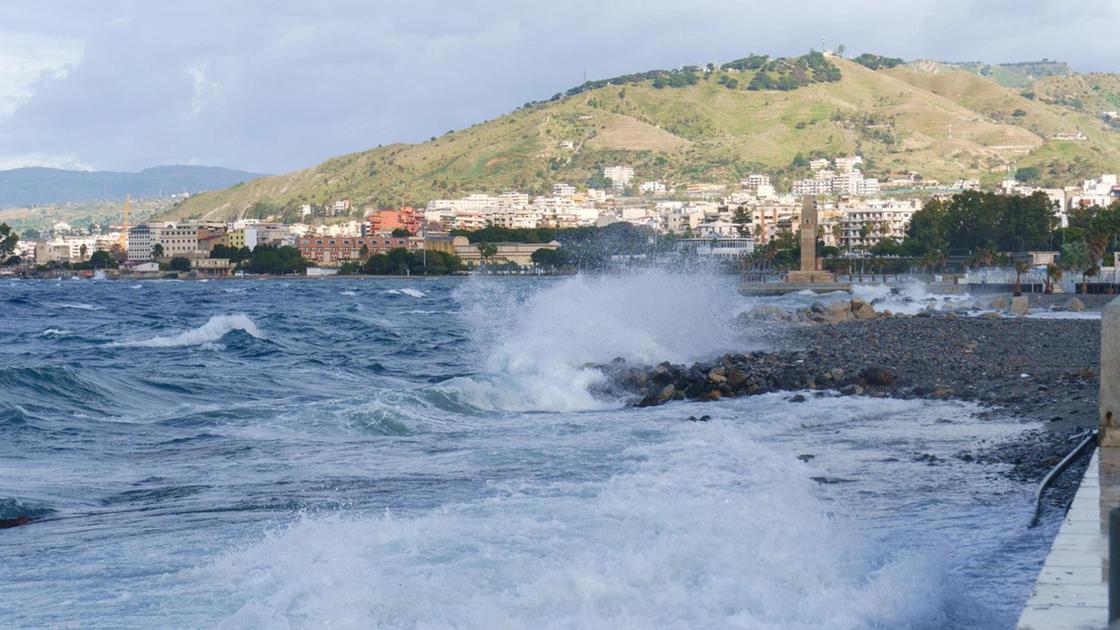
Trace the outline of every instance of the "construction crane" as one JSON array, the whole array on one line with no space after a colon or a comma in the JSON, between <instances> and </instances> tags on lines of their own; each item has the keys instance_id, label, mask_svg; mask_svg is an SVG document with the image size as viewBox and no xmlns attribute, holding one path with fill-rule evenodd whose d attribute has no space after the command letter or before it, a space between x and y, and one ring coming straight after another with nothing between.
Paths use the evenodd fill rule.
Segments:
<instances>
[{"instance_id":1,"label":"construction crane","mask_svg":"<svg viewBox=\"0 0 1120 630\"><path fill-rule=\"evenodd\" d=\"M117 244L121 247L122 250L127 251L128 239L128 232L130 227L129 222L129 212L131 208L131 199L130 195L126 195L126 200L123 209L123 220L120 233Z\"/></svg>"}]
</instances>

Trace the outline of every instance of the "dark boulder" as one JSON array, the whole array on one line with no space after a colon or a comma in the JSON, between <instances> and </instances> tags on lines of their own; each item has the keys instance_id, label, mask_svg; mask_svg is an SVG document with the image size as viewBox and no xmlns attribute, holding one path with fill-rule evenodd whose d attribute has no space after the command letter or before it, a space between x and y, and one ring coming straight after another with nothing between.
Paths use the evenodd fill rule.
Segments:
<instances>
[{"instance_id":1,"label":"dark boulder","mask_svg":"<svg viewBox=\"0 0 1120 630\"><path fill-rule=\"evenodd\" d=\"M892 372L883 368L875 367L867 367L860 373L860 377L869 385L882 387L891 385L895 382L896 378Z\"/></svg>"}]
</instances>

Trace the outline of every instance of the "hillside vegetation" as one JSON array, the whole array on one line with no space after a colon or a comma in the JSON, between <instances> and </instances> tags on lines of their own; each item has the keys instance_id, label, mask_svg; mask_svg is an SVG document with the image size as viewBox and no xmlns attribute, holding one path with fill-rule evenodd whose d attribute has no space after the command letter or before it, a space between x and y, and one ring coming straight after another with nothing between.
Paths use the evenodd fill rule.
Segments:
<instances>
[{"instance_id":1,"label":"hillside vegetation","mask_svg":"<svg viewBox=\"0 0 1120 630\"><path fill-rule=\"evenodd\" d=\"M870 177L916 172L926 178L951 182L965 176L996 182L1012 167L1038 166L1042 182L1058 183L1120 169L1120 135L1087 106L1077 110L1021 88L1011 88L974 72L933 62L900 65L890 57L866 56L859 63L813 54L782 60L755 54L723 66L647 72L588 83L497 118L418 144L396 144L334 158L312 168L284 175L260 178L225 190L197 195L174 209L168 216L222 218L263 213L350 197L356 207L423 203L429 199L514 189L541 194L559 182L584 184L605 165L633 165L639 181L657 178L673 182L734 182L752 172L770 172L782 182L804 174L804 157L863 154ZM1081 131L1087 140L1053 140L1054 135ZM1041 84L1061 77L1043 77Z\"/></svg>"}]
</instances>

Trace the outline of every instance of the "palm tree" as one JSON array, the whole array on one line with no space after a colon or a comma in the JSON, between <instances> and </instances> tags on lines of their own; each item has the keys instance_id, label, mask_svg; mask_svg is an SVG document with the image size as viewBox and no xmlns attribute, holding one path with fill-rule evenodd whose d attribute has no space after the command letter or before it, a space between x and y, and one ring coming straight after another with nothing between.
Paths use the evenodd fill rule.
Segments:
<instances>
[{"instance_id":1,"label":"palm tree","mask_svg":"<svg viewBox=\"0 0 1120 630\"><path fill-rule=\"evenodd\" d=\"M1016 260L1014 266L1016 273L1016 278L1013 290L1013 296L1017 297L1022 295L1021 284L1021 275L1029 270L1029 265L1026 260Z\"/></svg>"},{"instance_id":2,"label":"palm tree","mask_svg":"<svg viewBox=\"0 0 1120 630\"><path fill-rule=\"evenodd\" d=\"M1055 263L1049 263L1046 268L1046 276L1045 293L1053 293L1054 287L1054 282L1061 280L1063 273L1061 266Z\"/></svg>"},{"instance_id":3,"label":"palm tree","mask_svg":"<svg viewBox=\"0 0 1120 630\"><path fill-rule=\"evenodd\" d=\"M80 247L80 258L83 262L87 259L88 248L86 244L82 244Z\"/></svg>"},{"instance_id":4,"label":"palm tree","mask_svg":"<svg viewBox=\"0 0 1120 630\"><path fill-rule=\"evenodd\" d=\"M480 242L477 246L482 262L485 263L493 258L497 253L497 246L493 244L485 242Z\"/></svg>"},{"instance_id":5,"label":"palm tree","mask_svg":"<svg viewBox=\"0 0 1120 630\"><path fill-rule=\"evenodd\" d=\"M863 223L861 226L859 231L861 244L861 262L859 274L859 281L863 283L864 263L866 256L867 244L867 240L872 231L872 225L869 223Z\"/></svg>"},{"instance_id":6,"label":"palm tree","mask_svg":"<svg viewBox=\"0 0 1120 630\"><path fill-rule=\"evenodd\" d=\"M163 258L164 254L164 249L161 243L157 243L152 246L151 255L151 259L157 259Z\"/></svg>"}]
</instances>

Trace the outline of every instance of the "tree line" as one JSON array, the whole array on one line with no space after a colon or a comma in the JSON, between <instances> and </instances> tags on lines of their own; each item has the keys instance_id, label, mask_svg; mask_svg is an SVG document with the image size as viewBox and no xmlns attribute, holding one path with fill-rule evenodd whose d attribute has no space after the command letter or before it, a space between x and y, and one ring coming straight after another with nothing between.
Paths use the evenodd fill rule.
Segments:
<instances>
[{"instance_id":1,"label":"tree line","mask_svg":"<svg viewBox=\"0 0 1120 630\"><path fill-rule=\"evenodd\" d=\"M462 262L458 256L437 250L411 251L404 248L395 248L386 253L370 255L365 251L361 261L348 261L341 264L338 272L343 275L361 274L372 275L443 275L454 274L462 269Z\"/></svg>"}]
</instances>

